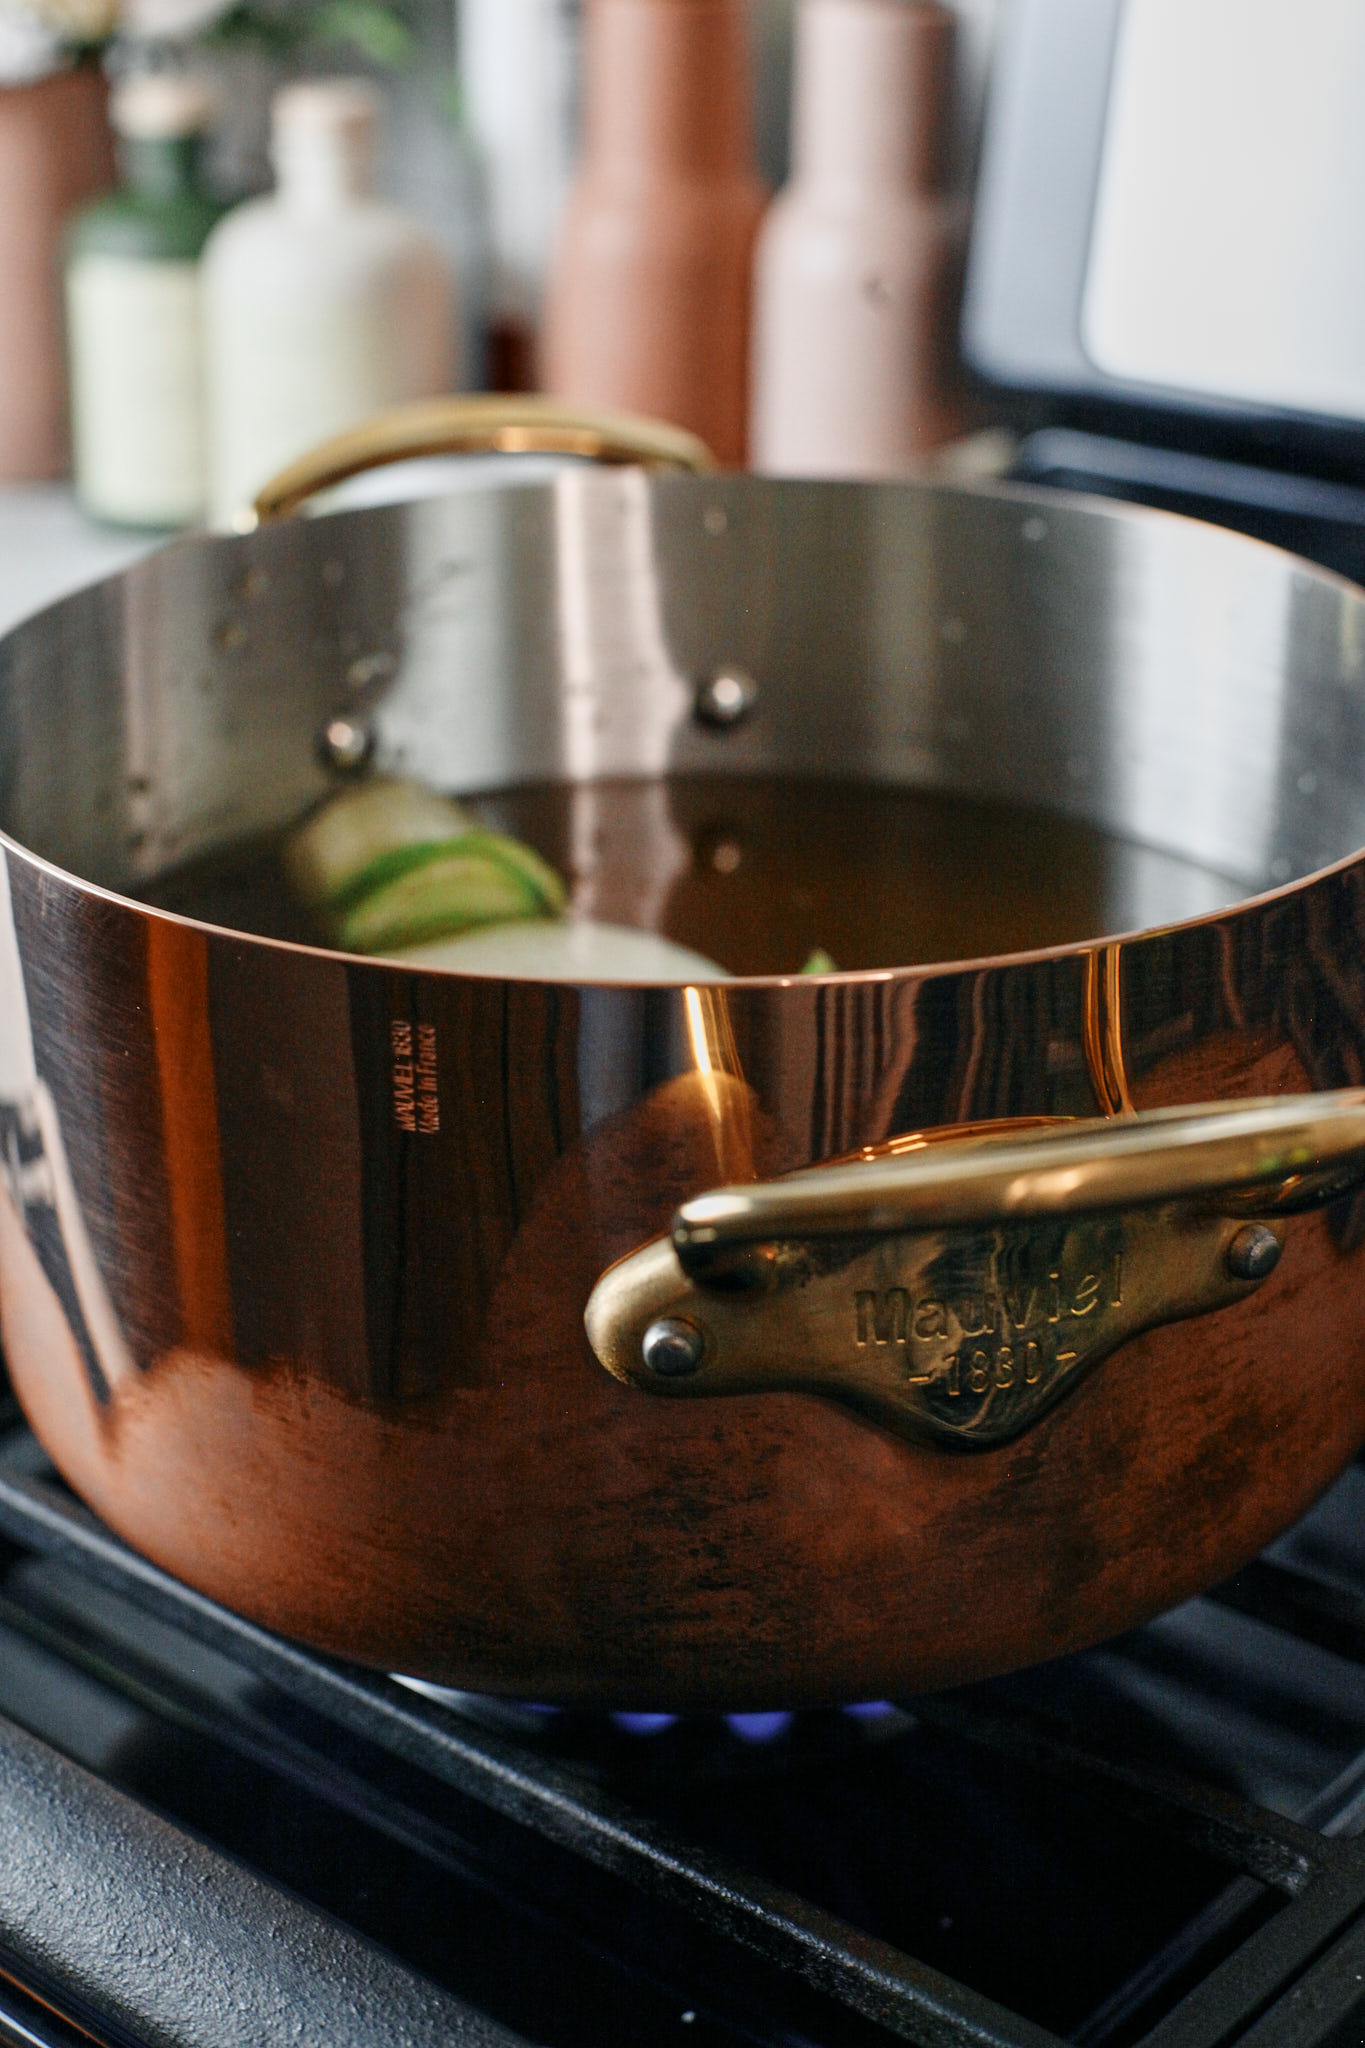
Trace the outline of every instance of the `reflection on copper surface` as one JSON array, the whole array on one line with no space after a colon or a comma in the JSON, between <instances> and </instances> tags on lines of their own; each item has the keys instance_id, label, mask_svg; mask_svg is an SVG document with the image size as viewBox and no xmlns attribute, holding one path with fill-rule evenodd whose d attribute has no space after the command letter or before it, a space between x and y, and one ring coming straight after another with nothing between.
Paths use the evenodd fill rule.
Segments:
<instances>
[{"instance_id":1,"label":"reflection on copper surface","mask_svg":"<svg viewBox=\"0 0 1365 2048\"><path fill-rule=\"evenodd\" d=\"M208 1006L208 949L203 934L157 918L147 923L147 988L162 1109L163 1136L170 1198L172 1241L185 1344L225 1353L231 1350L232 1325L216 1088Z\"/></svg>"},{"instance_id":2,"label":"reflection on copper surface","mask_svg":"<svg viewBox=\"0 0 1365 2048\"><path fill-rule=\"evenodd\" d=\"M744 1079L725 989L704 985L684 987L682 997L687 1036L716 1148L718 1178L728 1181L747 1181L758 1177L754 1163L751 1112L752 1091L743 1085Z\"/></svg>"},{"instance_id":3,"label":"reflection on copper surface","mask_svg":"<svg viewBox=\"0 0 1365 2048\"><path fill-rule=\"evenodd\" d=\"M1128 1087L1122 1037L1121 945L1115 942L1089 952L1086 957L1084 1040L1087 1063L1098 1103L1105 1114L1113 1116L1133 1113L1134 1106Z\"/></svg>"},{"instance_id":4,"label":"reflection on copper surface","mask_svg":"<svg viewBox=\"0 0 1365 2048\"><path fill-rule=\"evenodd\" d=\"M687 1196L943 1126L1094 1113L1085 1023L1121 1017L1122 1074L1136 1106L1334 1085L1365 1065L1365 891L1352 871L1204 925L1124 941L1121 982L1095 975L1093 950L878 979L590 993L424 975L207 934L149 940L150 916L17 860L14 898L39 1072L51 1076L78 1207L138 1365L112 1389L112 1429L98 1428L76 1347L53 1346L52 1321L70 1322L23 1233L0 1231L0 1305L17 1386L45 1442L86 1497L130 1539L223 1600L348 1656L497 1689L638 1705L773 1704L950 1682L1101 1636L1229 1571L1309 1500L1365 1434L1358 1275L1340 1210L1303 1220L1259 1294L1205 1318L1196 1354L1180 1328L1149 1330L1005 1451L962 1460L804 1392L718 1402L645 1401L596 1366L581 1329L582 1306L603 1267L657 1232ZM393 1123L393 1027L435 1030L440 1062L440 1131L414 1134ZM618 1104L587 1121L578 1082L589 1013ZM1312 1354L1311 1398L1291 1361Z\"/></svg>"}]
</instances>

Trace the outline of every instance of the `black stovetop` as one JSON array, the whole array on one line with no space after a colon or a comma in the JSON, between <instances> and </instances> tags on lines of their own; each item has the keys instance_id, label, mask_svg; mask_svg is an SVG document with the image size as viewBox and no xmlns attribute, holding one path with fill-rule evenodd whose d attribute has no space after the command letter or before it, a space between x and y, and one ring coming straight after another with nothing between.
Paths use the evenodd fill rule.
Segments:
<instances>
[{"instance_id":1,"label":"black stovetop","mask_svg":"<svg viewBox=\"0 0 1365 2048\"><path fill-rule=\"evenodd\" d=\"M0 1443L0 2042L356 2043L769 2044L1143 2044L1161 2048L1358 2048L1365 2036L1365 1617L1365 1467L1352 1468L1303 1523L1235 1582L1110 1646L1005 1681L858 1713L636 1725L419 1693L309 1654L235 1619L135 1558L65 1493L12 1409Z\"/></svg>"}]
</instances>

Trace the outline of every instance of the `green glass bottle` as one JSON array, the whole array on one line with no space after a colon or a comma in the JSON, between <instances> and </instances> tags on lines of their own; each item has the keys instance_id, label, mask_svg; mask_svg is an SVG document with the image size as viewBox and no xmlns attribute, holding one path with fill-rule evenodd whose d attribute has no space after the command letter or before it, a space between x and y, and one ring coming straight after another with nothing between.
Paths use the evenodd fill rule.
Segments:
<instances>
[{"instance_id":1,"label":"green glass bottle","mask_svg":"<svg viewBox=\"0 0 1365 2048\"><path fill-rule=\"evenodd\" d=\"M114 94L112 113L119 140L120 188L72 217L66 236L66 293L75 481L80 502L93 516L125 525L168 529L200 519L205 501L199 255L222 209L200 184L199 159L212 105L202 86L179 76L151 75L126 81Z\"/></svg>"}]
</instances>

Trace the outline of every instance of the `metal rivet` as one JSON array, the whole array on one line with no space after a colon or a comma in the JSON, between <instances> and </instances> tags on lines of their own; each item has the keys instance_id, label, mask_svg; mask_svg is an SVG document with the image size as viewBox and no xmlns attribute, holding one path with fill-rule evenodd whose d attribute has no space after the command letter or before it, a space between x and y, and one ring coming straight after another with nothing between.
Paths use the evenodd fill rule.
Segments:
<instances>
[{"instance_id":1,"label":"metal rivet","mask_svg":"<svg viewBox=\"0 0 1365 2048\"><path fill-rule=\"evenodd\" d=\"M648 1326L642 1339L641 1350L644 1363L656 1375L665 1377L686 1376L696 1372L703 1362L704 1342L701 1332L691 1323L681 1318L666 1317L657 1319Z\"/></svg>"},{"instance_id":2,"label":"metal rivet","mask_svg":"<svg viewBox=\"0 0 1365 2048\"><path fill-rule=\"evenodd\" d=\"M757 698L757 686L752 678L738 669L727 668L719 671L699 686L695 701L695 714L702 722L721 728L734 726L751 710Z\"/></svg>"},{"instance_id":3,"label":"metal rivet","mask_svg":"<svg viewBox=\"0 0 1365 2048\"><path fill-rule=\"evenodd\" d=\"M325 765L339 772L353 772L366 765L373 747L373 735L368 725L362 720L339 714L327 721L318 736L318 752Z\"/></svg>"},{"instance_id":4,"label":"metal rivet","mask_svg":"<svg viewBox=\"0 0 1365 2048\"><path fill-rule=\"evenodd\" d=\"M1238 1231L1227 1249L1226 1264L1229 1274L1236 1280L1258 1282L1267 1278L1277 1265L1281 1256L1282 1246L1275 1234L1264 1225L1250 1224Z\"/></svg>"}]
</instances>

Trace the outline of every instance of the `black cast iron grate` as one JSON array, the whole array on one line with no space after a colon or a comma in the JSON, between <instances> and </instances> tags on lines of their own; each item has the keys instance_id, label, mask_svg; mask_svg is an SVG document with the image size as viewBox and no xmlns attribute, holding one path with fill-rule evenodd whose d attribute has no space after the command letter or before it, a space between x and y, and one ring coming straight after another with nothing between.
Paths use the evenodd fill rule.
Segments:
<instances>
[{"instance_id":1,"label":"black cast iron grate","mask_svg":"<svg viewBox=\"0 0 1365 2048\"><path fill-rule=\"evenodd\" d=\"M938 2048L1357 2048L1365 2037L1365 1682L1365 1552L1352 1543L1365 1482L1358 1468L1294 1536L1207 1602L1112 1649L1003 1683L934 1697L862 1728L829 1717L799 1716L756 1773L721 1726L675 1725L661 1743L626 1742L561 1716L549 1741L523 1741L385 1679L319 1658L223 1611L132 1554L64 1491L12 1410L0 1428L0 1634L175 1738L140 1780L125 1739L112 1775L197 1834L220 1837L213 1781L288 1783L296 1812L324 1810L460 1891L469 1935L446 1975L458 1993L521 2039L856 2044L904 2040ZM373 1911L367 1931L424 1973L442 1972L448 1955L382 1857L405 1906ZM350 1837L325 1827L302 1864L267 1848L268 1871L333 1912L356 1905L323 1866ZM916 1953L894 1938L866 1870L895 1853L891 1893L928 1887ZM0 2041L73 2039L41 2030L6 1977L0 1927ZM1093 1920L1075 1869L1104 1871L1104 1845L1122 1866L1107 1920ZM79 1759L83 1736L4 1691L0 1707ZM841 1832L840 1803L857 1805L859 1881L823 1852ZM797 1845L748 1826L757 1812L789 1811L806 1831ZM97 1991L71 2024L120 2045L138 2034L100 2022ZM981 1892L996 1930L1014 1961L991 1960L990 1927L959 1934ZM1090 1968L1110 1921L1121 1924L1106 1978ZM258 1855L264 1835L226 1842L236 1854ZM788 1870L812 1874L808 1891L781 1879ZM954 1909L933 1916L939 1885ZM1035 1946L1034 1976L1018 1959Z\"/></svg>"}]
</instances>

